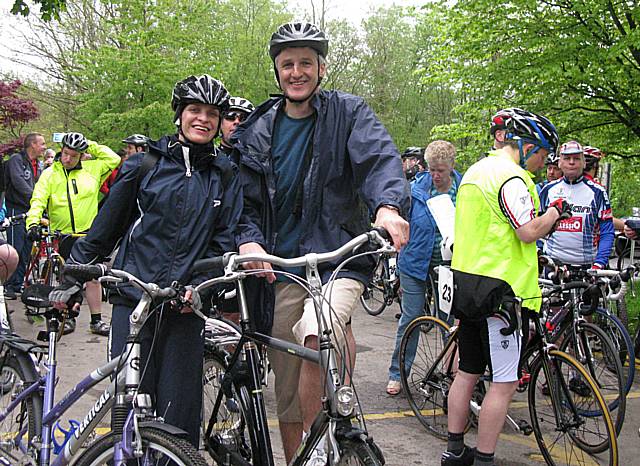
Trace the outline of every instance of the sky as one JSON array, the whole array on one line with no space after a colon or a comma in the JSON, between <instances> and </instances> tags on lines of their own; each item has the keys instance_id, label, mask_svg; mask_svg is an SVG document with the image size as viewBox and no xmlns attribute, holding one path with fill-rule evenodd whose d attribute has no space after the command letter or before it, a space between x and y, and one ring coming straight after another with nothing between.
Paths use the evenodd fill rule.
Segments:
<instances>
[{"instance_id":1,"label":"sky","mask_svg":"<svg viewBox=\"0 0 640 466\"><path fill-rule=\"evenodd\" d=\"M11 49L21 50L22 45L19 31L27 31L25 22L9 13L14 0L0 0L0 74L8 73L22 77L29 76L33 77L31 68L17 64L14 60L16 53L11 51ZM345 18L358 25L371 9L383 6L397 5L402 6L418 6L427 2L427 0L324 0L328 6L327 15L328 19ZM311 0L295 0L288 3L294 11L311 10ZM319 5L322 0L314 0L315 5Z\"/></svg>"}]
</instances>

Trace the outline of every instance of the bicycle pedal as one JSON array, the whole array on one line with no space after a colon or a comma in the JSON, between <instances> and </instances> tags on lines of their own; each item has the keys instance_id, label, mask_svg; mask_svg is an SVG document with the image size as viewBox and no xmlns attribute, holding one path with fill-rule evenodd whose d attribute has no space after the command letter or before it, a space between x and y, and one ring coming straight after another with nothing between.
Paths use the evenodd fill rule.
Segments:
<instances>
[{"instance_id":1,"label":"bicycle pedal","mask_svg":"<svg viewBox=\"0 0 640 466\"><path fill-rule=\"evenodd\" d=\"M533 432L533 430L530 424L525 420L518 420L516 423L521 433L526 436L530 436Z\"/></svg>"}]
</instances>

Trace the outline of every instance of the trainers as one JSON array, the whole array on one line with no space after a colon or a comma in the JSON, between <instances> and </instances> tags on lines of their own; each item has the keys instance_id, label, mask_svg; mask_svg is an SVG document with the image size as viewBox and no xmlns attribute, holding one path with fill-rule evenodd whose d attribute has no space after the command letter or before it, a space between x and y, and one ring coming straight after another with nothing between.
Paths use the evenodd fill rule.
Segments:
<instances>
[{"instance_id":1,"label":"trainers","mask_svg":"<svg viewBox=\"0 0 640 466\"><path fill-rule=\"evenodd\" d=\"M101 320L98 321L93 323L90 323L90 329L91 333L103 336L108 336L110 331L110 325Z\"/></svg>"},{"instance_id":2,"label":"trainers","mask_svg":"<svg viewBox=\"0 0 640 466\"><path fill-rule=\"evenodd\" d=\"M584 397L590 397L591 391L588 385L581 379L575 377L570 379L569 384L569 389L578 395Z\"/></svg>"},{"instance_id":3,"label":"trainers","mask_svg":"<svg viewBox=\"0 0 640 466\"><path fill-rule=\"evenodd\" d=\"M305 466L326 466L328 462L328 456L324 448L320 448L316 447L309 458L309 459L305 464Z\"/></svg>"},{"instance_id":4,"label":"trainers","mask_svg":"<svg viewBox=\"0 0 640 466\"><path fill-rule=\"evenodd\" d=\"M76 327L76 319L74 318L69 318L65 320L63 330L63 335L67 335L75 331Z\"/></svg>"},{"instance_id":5,"label":"trainers","mask_svg":"<svg viewBox=\"0 0 640 466\"><path fill-rule=\"evenodd\" d=\"M472 466L475 460L475 448L470 448L465 445L463 450L458 456L452 452L448 451L443 452L441 458L441 466Z\"/></svg>"},{"instance_id":6,"label":"trainers","mask_svg":"<svg viewBox=\"0 0 640 466\"><path fill-rule=\"evenodd\" d=\"M15 300L17 299L17 295L15 291L7 289L4 292L4 296L6 300Z\"/></svg>"}]
</instances>

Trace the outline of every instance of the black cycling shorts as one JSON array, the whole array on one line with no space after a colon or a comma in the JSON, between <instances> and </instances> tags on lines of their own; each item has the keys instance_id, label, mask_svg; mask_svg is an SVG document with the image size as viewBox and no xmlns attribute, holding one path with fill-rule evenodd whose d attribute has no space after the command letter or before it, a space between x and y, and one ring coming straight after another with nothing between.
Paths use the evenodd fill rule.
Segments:
<instances>
[{"instance_id":1,"label":"black cycling shorts","mask_svg":"<svg viewBox=\"0 0 640 466\"><path fill-rule=\"evenodd\" d=\"M460 370L470 374L483 375L488 367L491 381L496 382L514 382L520 379L520 358L528 337L528 319L523 317L523 332L515 332L511 335L505 336L500 333L500 329L508 327L509 323L503 316L495 315L479 320L460 319L458 334L459 356L460 360L459 365Z\"/></svg>"}]
</instances>

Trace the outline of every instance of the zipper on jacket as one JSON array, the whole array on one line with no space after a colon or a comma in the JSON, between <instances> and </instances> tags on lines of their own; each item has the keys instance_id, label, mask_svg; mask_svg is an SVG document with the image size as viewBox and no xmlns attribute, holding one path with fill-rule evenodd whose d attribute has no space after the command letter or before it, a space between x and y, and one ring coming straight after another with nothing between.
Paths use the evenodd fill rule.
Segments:
<instances>
[{"instance_id":1,"label":"zipper on jacket","mask_svg":"<svg viewBox=\"0 0 640 466\"><path fill-rule=\"evenodd\" d=\"M191 177L192 173L191 172L191 168L189 156L189 148L185 146L181 146L182 148L183 158L185 163L186 169L185 177Z\"/></svg>"},{"instance_id":2,"label":"zipper on jacket","mask_svg":"<svg viewBox=\"0 0 640 466\"><path fill-rule=\"evenodd\" d=\"M66 180L66 185L68 204L70 216L70 219L73 233L76 233L75 223L73 210L72 205L71 196L69 188L69 179L67 170L63 168L65 174ZM77 188L75 187L75 183L73 183L75 180L72 179L72 182L74 185L75 190L77 194Z\"/></svg>"}]
</instances>

